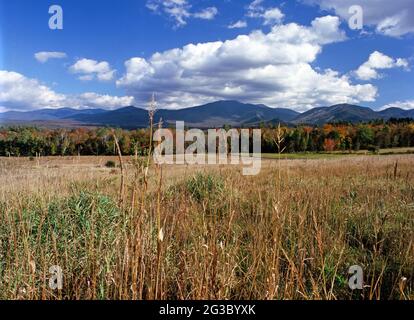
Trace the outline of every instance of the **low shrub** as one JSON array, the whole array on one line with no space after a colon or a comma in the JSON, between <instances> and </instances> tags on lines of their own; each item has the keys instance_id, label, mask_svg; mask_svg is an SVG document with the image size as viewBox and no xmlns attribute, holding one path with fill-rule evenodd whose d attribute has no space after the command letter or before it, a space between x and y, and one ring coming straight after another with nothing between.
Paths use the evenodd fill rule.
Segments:
<instances>
[{"instance_id":1,"label":"low shrub","mask_svg":"<svg viewBox=\"0 0 414 320\"><path fill-rule=\"evenodd\" d=\"M116 167L116 163L114 161L110 160L106 162L105 167L110 168L114 168Z\"/></svg>"}]
</instances>

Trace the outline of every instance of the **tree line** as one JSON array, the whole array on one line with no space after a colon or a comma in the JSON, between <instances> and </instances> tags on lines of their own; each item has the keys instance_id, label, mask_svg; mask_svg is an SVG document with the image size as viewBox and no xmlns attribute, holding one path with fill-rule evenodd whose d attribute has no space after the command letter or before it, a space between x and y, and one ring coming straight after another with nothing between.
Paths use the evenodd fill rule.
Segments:
<instances>
[{"instance_id":1,"label":"tree line","mask_svg":"<svg viewBox=\"0 0 414 320\"><path fill-rule=\"evenodd\" d=\"M385 148L414 147L414 121L407 119L398 120L392 119L387 122L380 121L363 124L338 123L340 124L326 124L322 126L300 126L293 128L285 127L281 129L283 133L283 148L287 153L304 152L357 151L362 150L377 151ZM274 152L275 148L275 128L268 128L264 127L262 130L263 137L262 142L262 152Z\"/></svg>"},{"instance_id":2,"label":"tree line","mask_svg":"<svg viewBox=\"0 0 414 320\"><path fill-rule=\"evenodd\" d=\"M277 138L282 138L282 145L280 149L287 153L304 152L312 152L353 151L364 150L377 151L383 148L414 147L414 121L408 120L392 120L385 122L376 122L361 124L351 124L347 123L327 124L320 126L301 126L293 127L283 126L278 129L278 125L261 126L262 132L262 153L278 153ZM66 129L44 129L33 127L10 127L0 129L0 156L64 156L87 155L116 155L116 149L113 137L114 133L119 141L121 152L125 155L145 155L148 151L150 140L150 129L129 130L102 128L90 129L86 128Z\"/></svg>"}]
</instances>

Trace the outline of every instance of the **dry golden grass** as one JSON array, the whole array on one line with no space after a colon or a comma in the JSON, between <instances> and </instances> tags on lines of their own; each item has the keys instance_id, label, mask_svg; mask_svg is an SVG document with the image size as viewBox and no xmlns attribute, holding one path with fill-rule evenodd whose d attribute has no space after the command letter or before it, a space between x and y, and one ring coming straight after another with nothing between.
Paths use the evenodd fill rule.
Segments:
<instances>
[{"instance_id":1,"label":"dry golden grass","mask_svg":"<svg viewBox=\"0 0 414 320\"><path fill-rule=\"evenodd\" d=\"M414 299L414 179L413 174L414 156L401 156L351 156L326 160L264 160L262 172L258 176L246 177L241 175L241 168L228 166L194 167L179 166L151 167L147 174L140 160L125 158L125 189L120 200L120 169L105 168L107 157L42 158L38 160L0 158L0 299L362 299ZM347 285L347 269L356 263L364 268L365 290L352 292ZM61 291L52 291L48 286L49 266L60 265L64 274L64 285Z\"/></svg>"}]
</instances>

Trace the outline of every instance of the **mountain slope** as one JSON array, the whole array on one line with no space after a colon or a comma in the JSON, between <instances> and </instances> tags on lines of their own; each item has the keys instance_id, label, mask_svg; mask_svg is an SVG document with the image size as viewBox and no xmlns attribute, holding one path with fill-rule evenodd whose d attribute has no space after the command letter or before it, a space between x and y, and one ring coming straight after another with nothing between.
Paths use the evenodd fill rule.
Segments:
<instances>
[{"instance_id":1,"label":"mountain slope","mask_svg":"<svg viewBox=\"0 0 414 320\"><path fill-rule=\"evenodd\" d=\"M288 109L273 109L263 105L244 104L236 101L219 101L213 103L181 110L158 110L155 116L156 123L162 118L163 122L168 125L175 124L176 121L184 121L186 126L203 128L214 127L221 127L225 125L238 126L249 123L264 121L268 121L275 118L279 118L287 122L296 117L298 113ZM148 114L146 110L129 106L128 107L95 115L77 115L69 117L69 119L91 124L102 125L119 126L125 128L135 128L148 126Z\"/></svg>"},{"instance_id":2,"label":"mountain slope","mask_svg":"<svg viewBox=\"0 0 414 320\"><path fill-rule=\"evenodd\" d=\"M9 111L11 112L0 113L0 120L27 121L35 121L40 120L44 121L53 120L59 120L67 118L72 116L84 114L87 115L95 115L106 111L102 109L91 109L79 110L68 108L63 108L59 109L42 109L33 111L23 112Z\"/></svg>"},{"instance_id":3,"label":"mountain slope","mask_svg":"<svg viewBox=\"0 0 414 320\"><path fill-rule=\"evenodd\" d=\"M79 114L68 117L66 119L74 120L75 121L93 125L112 126L120 127L125 128L133 128L144 127L148 126L148 114L146 110L137 108L132 106L128 106L130 107L126 107L112 111L108 111L98 114Z\"/></svg>"},{"instance_id":4,"label":"mountain slope","mask_svg":"<svg viewBox=\"0 0 414 320\"><path fill-rule=\"evenodd\" d=\"M155 123L162 118L165 127L174 125L176 121L184 121L186 126L201 128L221 127L228 125L235 127L249 127L257 126L261 123L275 124L280 123L319 125L329 122L365 122L378 119L403 118L414 118L414 110L405 110L397 108L390 108L382 111L376 112L369 108L347 104L340 104L329 107L323 107L315 108L301 114L293 110L280 108L271 108L264 105L247 104L236 101L219 101L208 104L179 110L168 110L162 109L158 110L155 116ZM12 112L0 113L0 123L31 124L39 122L46 125L53 122L57 122L71 126L82 125L109 126L131 129L147 127L149 122L147 110L130 106L114 110L93 109L77 110L68 108L56 109L43 109L26 112Z\"/></svg>"},{"instance_id":5,"label":"mountain slope","mask_svg":"<svg viewBox=\"0 0 414 320\"><path fill-rule=\"evenodd\" d=\"M414 110L406 110L398 108L389 108L379 112L378 113L382 118L387 120L391 118L414 118Z\"/></svg>"},{"instance_id":6,"label":"mountain slope","mask_svg":"<svg viewBox=\"0 0 414 320\"><path fill-rule=\"evenodd\" d=\"M281 118L285 121L289 121L296 117L299 114L293 110L277 108L275 109L262 105L246 104L235 101L218 101L211 103L196 107L174 111L164 111L160 113L163 118L169 122L174 122L178 120L185 121L189 126L210 127L220 127L224 125L240 126L242 124L246 124L254 122L268 121L274 118Z\"/></svg>"},{"instance_id":7,"label":"mountain slope","mask_svg":"<svg viewBox=\"0 0 414 320\"><path fill-rule=\"evenodd\" d=\"M339 104L329 107L325 107L315 108L308 111L296 117L292 122L296 124L323 124L329 122L347 121L348 122L360 122L374 120L382 117L377 113L371 109L354 105L346 104Z\"/></svg>"}]
</instances>

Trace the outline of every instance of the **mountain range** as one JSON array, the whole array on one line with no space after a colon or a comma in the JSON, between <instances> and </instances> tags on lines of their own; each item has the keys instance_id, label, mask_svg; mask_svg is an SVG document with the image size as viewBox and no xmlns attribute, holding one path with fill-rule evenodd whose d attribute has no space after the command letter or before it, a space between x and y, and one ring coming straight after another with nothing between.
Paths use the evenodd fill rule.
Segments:
<instances>
[{"instance_id":1,"label":"mountain range","mask_svg":"<svg viewBox=\"0 0 414 320\"><path fill-rule=\"evenodd\" d=\"M155 123L162 119L165 126L173 125L177 121L185 121L186 126L200 128L221 127L228 125L235 127L257 126L261 123L276 123L280 122L293 125L302 124L317 125L343 121L355 123L380 119L387 120L391 118L414 118L414 110L405 110L397 108L391 108L378 112L369 108L347 104L340 104L329 107L318 107L302 113L283 108L271 108L265 105L248 104L235 101L218 101L212 103L185 109L175 110L159 109L155 115ZM23 124L40 122L44 124L58 122L64 125L73 126L111 126L129 129L148 127L148 112L142 108L129 106L111 111L100 109L91 109L79 110L67 108L57 109L43 109L26 112L17 112L13 111L0 113L0 124Z\"/></svg>"}]
</instances>

